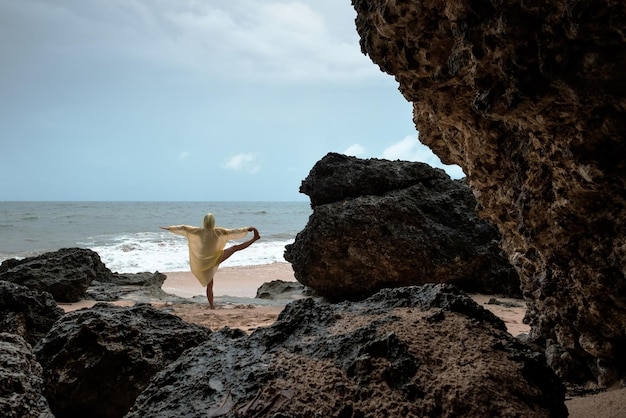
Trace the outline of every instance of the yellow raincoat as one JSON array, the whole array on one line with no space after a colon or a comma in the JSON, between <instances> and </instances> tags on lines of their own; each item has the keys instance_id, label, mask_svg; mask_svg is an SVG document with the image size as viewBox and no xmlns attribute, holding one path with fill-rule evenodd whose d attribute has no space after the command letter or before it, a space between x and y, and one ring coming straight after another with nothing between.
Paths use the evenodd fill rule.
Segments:
<instances>
[{"instance_id":1,"label":"yellow raincoat","mask_svg":"<svg viewBox=\"0 0 626 418\"><path fill-rule=\"evenodd\" d=\"M185 225L169 226L166 229L173 233L187 237L189 252L189 260L191 271L201 284L205 287L211 282L218 268L218 263L224 251L227 241L245 237L249 231L247 227L243 228L229 229L219 227L215 227L215 217L211 214L206 214L203 220L203 227L197 227Z\"/></svg>"}]
</instances>

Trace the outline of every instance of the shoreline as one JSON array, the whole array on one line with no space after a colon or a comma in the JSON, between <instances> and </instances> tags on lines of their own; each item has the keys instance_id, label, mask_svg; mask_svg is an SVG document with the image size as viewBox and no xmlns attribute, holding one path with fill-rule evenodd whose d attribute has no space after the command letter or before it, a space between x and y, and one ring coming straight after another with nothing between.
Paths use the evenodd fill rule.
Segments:
<instances>
[{"instance_id":1,"label":"shoreline","mask_svg":"<svg viewBox=\"0 0 626 418\"><path fill-rule=\"evenodd\" d=\"M256 298L257 289L264 284L276 280L281 280L287 282L298 282L295 278L291 264L284 262L260 265L224 267L217 270L214 280L214 296L217 309L211 312L215 312L225 309L235 309L244 306L248 309L252 307L267 308L277 317L280 312L290 300L272 300ZM160 272L167 276L161 288L167 294L184 299L182 303L157 299L153 299L147 302L159 308L170 305L181 305L185 303L196 306L208 305L206 297L206 288L202 286L190 271L177 271L173 272ZM84 308L90 308L100 301L89 299L84 299L78 302L68 303L57 303L65 312L69 312ZM132 306L145 300L136 300L131 297L113 301L103 301L118 306Z\"/></svg>"},{"instance_id":2,"label":"shoreline","mask_svg":"<svg viewBox=\"0 0 626 418\"><path fill-rule=\"evenodd\" d=\"M254 298L259 287L265 283L277 280L296 282L293 270L290 263L282 262L278 263L248 266L220 267L215 275L213 289L216 298L225 296L249 298ZM178 271L174 272L163 272L167 277L162 287L163 291L182 297L191 298L195 296L205 297L205 289L193 275L190 271Z\"/></svg>"}]
</instances>

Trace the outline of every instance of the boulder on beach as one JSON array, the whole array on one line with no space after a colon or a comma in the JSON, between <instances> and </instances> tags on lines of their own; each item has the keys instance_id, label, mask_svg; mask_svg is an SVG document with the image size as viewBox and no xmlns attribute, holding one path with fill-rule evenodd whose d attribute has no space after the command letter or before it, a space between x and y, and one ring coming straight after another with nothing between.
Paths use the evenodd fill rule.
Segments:
<instances>
[{"instance_id":1,"label":"boulder on beach","mask_svg":"<svg viewBox=\"0 0 626 418\"><path fill-rule=\"evenodd\" d=\"M57 322L46 336L35 348L36 360L43 366L45 386L44 393L54 414L58 417L82 417L105 418L122 417L129 410L138 394L147 386L152 376L178 357L182 352L207 340L211 333L209 329L182 321L179 317L160 311L144 303L130 307L119 307L100 302L92 308L70 312Z\"/></svg>"},{"instance_id":2,"label":"boulder on beach","mask_svg":"<svg viewBox=\"0 0 626 418\"><path fill-rule=\"evenodd\" d=\"M0 266L0 279L19 284L35 290L47 292L51 294L57 302L68 303L78 302L83 299L89 299L101 301L115 301L132 294L136 300L164 299L170 297L161 288L166 278L164 274L158 272L122 273L112 272L101 260L100 256L95 252L89 249L75 248L65 248L57 251L47 252L38 256L21 259L13 259L5 260Z\"/></svg>"},{"instance_id":3,"label":"boulder on beach","mask_svg":"<svg viewBox=\"0 0 626 418\"><path fill-rule=\"evenodd\" d=\"M296 237L294 243L286 246L285 259L291 263L297 280L323 296L333 300L354 300L366 297L383 288L433 283L452 283L466 291L521 297L519 277L499 246L500 236L495 228L476 214L476 200L463 180L454 181L442 170L433 168L424 163L375 159L365 159L330 153L316 163L302 184L300 191L310 196L313 212L305 228Z\"/></svg>"},{"instance_id":4,"label":"boulder on beach","mask_svg":"<svg viewBox=\"0 0 626 418\"><path fill-rule=\"evenodd\" d=\"M16 283L29 288L50 293L57 302L77 302L84 298L86 290L94 280L111 275L111 271L103 264L98 254L92 250L77 248L65 248L57 251L44 253L38 256L21 259L8 259L0 264L0 280Z\"/></svg>"},{"instance_id":5,"label":"boulder on beach","mask_svg":"<svg viewBox=\"0 0 626 418\"><path fill-rule=\"evenodd\" d=\"M56 321L64 315L64 311L59 307L49 293L36 291L7 281L0 281L0 331L17 334L24 338L29 344L33 346L46 335Z\"/></svg>"},{"instance_id":6,"label":"boulder on beach","mask_svg":"<svg viewBox=\"0 0 626 418\"><path fill-rule=\"evenodd\" d=\"M212 334L209 340L187 351L156 375L137 399L127 418L151 417L184 418L214 416L234 417L239 416L277 417L312 416L364 417L369 416L408 416L475 417L498 416L536 417L566 417L563 385L545 362L545 358L506 332L504 323L453 286L445 284L429 285L383 290L363 302L345 302L333 305L310 298L289 303L272 326L258 329L249 335L239 330L225 328Z\"/></svg>"}]
</instances>

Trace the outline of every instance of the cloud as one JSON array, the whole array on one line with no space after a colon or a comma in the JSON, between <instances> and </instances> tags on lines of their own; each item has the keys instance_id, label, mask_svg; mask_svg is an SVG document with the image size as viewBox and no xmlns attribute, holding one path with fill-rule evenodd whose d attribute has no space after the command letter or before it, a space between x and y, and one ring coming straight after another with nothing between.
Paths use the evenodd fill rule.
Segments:
<instances>
[{"instance_id":1,"label":"cloud","mask_svg":"<svg viewBox=\"0 0 626 418\"><path fill-rule=\"evenodd\" d=\"M385 148L382 154L382 158L392 160L402 160L423 162L433 167L444 169L451 178L461 178L465 176L460 167L456 165L445 165L440 160L431 150L420 142L417 135L411 135L404 138L404 139Z\"/></svg>"},{"instance_id":2,"label":"cloud","mask_svg":"<svg viewBox=\"0 0 626 418\"><path fill-rule=\"evenodd\" d=\"M363 155L365 151L365 149L362 145L358 144L354 144L349 147L343 152L346 155L352 156L359 157Z\"/></svg>"},{"instance_id":3,"label":"cloud","mask_svg":"<svg viewBox=\"0 0 626 418\"><path fill-rule=\"evenodd\" d=\"M92 56L97 51L94 59L109 63L119 58L132 63L150 63L165 69L183 70L202 77L208 76L229 79L276 82L349 81L378 77L382 74L360 50L358 36L354 27L354 11L348 2L339 5L335 0L272 1L240 0L214 2L167 0L98 1L68 0L55 4L29 0L20 0L18 5L1 6L30 24L10 23L32 31L18 39L5 42L5 46L19 48L19 42L27 42L36 32L37 44L46 46L45 54L56 55L61 61L70 55L76 57Z\"/></svg>"},{"instance_id":4,"label":"cloud","mask_svg":"<svg viewBox=\"0 0 626 418\"><path fill-rule=\"evenodd\" d=\"M373 77L381 72L360 51L356 29L349 33L332 33L329 24L320 12L316 2L262 2L247 0L223 2L217 6L204 4L200 2L190 3L195 9L172 10L164 17L175 27L176 37L168 39L169 52L178 56L179 62L183 62L199 71L206 71L224 76L266 81L292 82L337 80L344 81ZM344 7L335 6L335 13L346 13L346 22L353 22L352 10L347 3Z\"/></svg>"},{"instance_id":5,"label":"cloud","mask_svg":"<svg viewBox=\"0 0 626 418\"><path fill-rule=\"evenodd\" d=\"M252 153L242 153L234 156L229 159L223 166L228 169L236 171L245 171L251 173L255 173L259 171L261 167L259 160L259 155Z\"/></svg>"},{"instance_id":6,"label":"cloud","mask_svg":"<svg viewBox=\"0 0 626 418\"><path fill-rule=\"evenodd\" d=\"M189 152L184 151L180 153L177 159L178 162L183 162L188 159L191 155Z\"/></svg>"},{"instance_id":7,"label":"cloud","mask_svg":"<svg viewBox=\"0 0 626 418\"><path fill-rule=\"evenodd\" d=\"M406 136L404 139L385 148L382 154L383 158L393 160L397 159L411 161L424 161L424 159L430 159L433 153L426 147L420 143L417 136Z\"/></svg>"}]
</instances>

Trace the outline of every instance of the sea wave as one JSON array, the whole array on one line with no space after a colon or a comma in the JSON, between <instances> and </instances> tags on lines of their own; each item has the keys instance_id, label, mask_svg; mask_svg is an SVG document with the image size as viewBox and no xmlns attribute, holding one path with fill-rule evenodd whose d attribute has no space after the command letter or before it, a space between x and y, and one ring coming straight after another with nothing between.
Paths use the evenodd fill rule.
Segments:
<instances>
[{"instance_id":1,"label":"sea wave","mask_svg":"<svg viewBox=\"0 0 626 418\"><path fill-rule=\"evenodd\" d=\"M98 253L104 264L113 271L123 273L134 273L148 271L184 271L189 270L187 241L183 238L155 239L145 239L148 237L127 236L119 238L114 242L98 245L85 243L87 247ZM294 239L278 241L257 241L253 245L242 251L237 252L222 264L222 266L242 266L272 264L278 262L285 262L283 255L286 245L292 243Z\"/></svg>"},{"instance_id":2,"label":"sea wave","mask_svg":"<svg viewBox=\"0 0 626 418\"><path fill-rule=\"evenodd\" d=\"M257 227L261 235L261 239L245 250L234 254L224 265L254 265L283 262L284 245L290 244L304 227L312 210L306 202L0 202L0 261L10 258L23 258L71 247L89 248L99 253L102 259L109 268L117 272L162 271L175 271L188 270L188 252L185 238L158 229L159 225L185 224L197 225L206 211L215 213L220 226L234 228L249 225Z\"/></svg>"}]
</instances>

